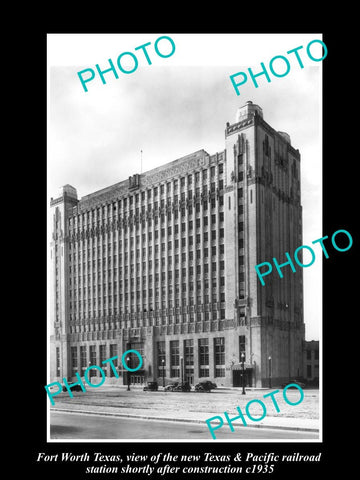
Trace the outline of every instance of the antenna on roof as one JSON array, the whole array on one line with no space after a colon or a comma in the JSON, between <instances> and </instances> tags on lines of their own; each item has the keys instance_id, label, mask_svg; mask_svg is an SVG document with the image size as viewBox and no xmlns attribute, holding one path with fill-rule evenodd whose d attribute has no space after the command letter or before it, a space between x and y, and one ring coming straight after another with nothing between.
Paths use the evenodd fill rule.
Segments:
<instances>
[{"instance_id":1,"label":"antenna on roof","mask_svg":"<svg viewBox=\"0 0 360 480\"><path fill-rule=\"evenodd\" d=\"M143 151L142 150L140 151L141 155L141 168L140 171L141 169L140 173L142 173L142 155Z\"/></svg>"}]
</instances>

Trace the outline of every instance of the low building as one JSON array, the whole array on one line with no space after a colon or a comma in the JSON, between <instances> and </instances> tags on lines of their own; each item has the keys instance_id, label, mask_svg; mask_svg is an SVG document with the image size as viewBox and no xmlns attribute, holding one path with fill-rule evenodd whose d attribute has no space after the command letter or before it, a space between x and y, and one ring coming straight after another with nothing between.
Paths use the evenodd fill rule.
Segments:
<instances>
[{"instance_id":1,"label":"low building","mask_svg":"<svg viewBox=\"0 0 360 480\"><path fill-rule=\"evenodd\" d=\"M304 373L304 378L307 384L317 386L319 385L319 341L311 340L313 341L304 341L304 367L303 369Z\"/></svg>"}]
</instances>

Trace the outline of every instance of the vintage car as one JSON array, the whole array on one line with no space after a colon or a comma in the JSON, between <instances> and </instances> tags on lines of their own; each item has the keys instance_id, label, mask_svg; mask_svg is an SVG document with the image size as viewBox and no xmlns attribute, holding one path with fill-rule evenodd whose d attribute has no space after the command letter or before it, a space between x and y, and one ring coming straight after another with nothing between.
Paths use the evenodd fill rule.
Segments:
<instances>
[{"instance_id":1,"label":"vintage car","mask_svg":"<svg viewBox=\"0 0 360 480\"><path fill-rule=\"evenodd\" d=\"M282 388L284 389L287 385L292 384L297 384L302 390L302 388L306 388L306 384L298 380L292 379L294 380L290 380L287 382L282 384L281 387ZM291 388L297 388L295 387L288 387Z\"/></svg>"},{"instance_id":2,"label":"vintage car","mask_svg":"<svg viewBox=\"0 0 360 480\"><path fill-rule=\"evenodd\" d=\"M156 382L148 382L146 386L142 389L145 391L158 391L158 383Z\"/></svg>"},{"instance_id":3,"label":"vintage car","mask_svg":"<svg viewBox=\"0 0 360 480\"><path fill-rule=\"evenodd\" d=\"M217 385L214 383L210 381L205 381L201 382L196 385L195 386L195 391L205 392L209 392L213 389L217 388Z\"/></svg>"},{"instance_id":4,"label":"vintage car","mask_svg":"<svg viewBox=\"0 0 360 480\"><path fill-rule=\"evenodd\" d=\"M177 391L188 392L191 390L191 385L187 382L183 382L185 383L180 383L174 387L173 391Z\"/></svg>"},{"instance_id":5,"label":"vintage car","mask_svg":"<svg viewBox=\"0 0 360 480\"><path fill-rule=\"evenodd\" d=\"M79 384L77 384L70 388L71 392L78 391L83 391L83 390ZM71 379L67 379L67 382L69 386L73 383ZM64 392L68 391L66 386L64 384L62 391Z\"/></svg>"},{"instance_id":6,"label":"vintage car","mask_svg":"<svg viewBox=\"0 0 360 480\"><path fill-rule=\"evenodd\" d=\"M179 382L173 382L173 383L166 385L167 386L163 389L166 391L174 391L174 390L179 384Z\"/></svg>"}]
</instances>

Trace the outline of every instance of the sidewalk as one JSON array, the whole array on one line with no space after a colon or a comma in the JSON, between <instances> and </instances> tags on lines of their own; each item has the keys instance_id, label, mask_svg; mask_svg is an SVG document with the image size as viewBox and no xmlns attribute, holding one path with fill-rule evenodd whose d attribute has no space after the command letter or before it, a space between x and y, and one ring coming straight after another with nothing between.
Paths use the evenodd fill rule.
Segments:
<instances>
[{"instance_id":1,"label":"sidewalk","mask_svg":"<svg viewBox=\"0 0 360 480\"><path fill-rule=\"evenodd\" d=\"M267 394L277 389L246 389L246 395L242 395L242 388L219 388L209 393L200 393L164 392L160 390L156 392L143 392L142 387L132 386L130 393L124 385L110 385L96 388L90 388L85 392L74 392L72 399L66 392L54 397L55 406L51 406L50 411L62 411L122 417L197 423L205 423L205 420L218 416L223 418L225 428L227 423L223 412L227 412L230 418L238 416L237 406L239 406L246 420L248 428L261 428L282 429L304 431L319 431L321 425L318 412L319 408L319 390L304 390L304 400L297 405L289 405L284 401L282 391L276 394L276 399L280 412L276 412L271 398L262 398ZM254 421L247 416L245 410L247 403L254 399L261 400L266 406L266 416L260 421ZM250 413L253 418L260 418L263 412L260 406L256 402L251 405ZM290 400L295 403L299 398L299 392L295 389L286 391ZM235 424L243 425L240 418Z\"/></svg>"}]
</instances>

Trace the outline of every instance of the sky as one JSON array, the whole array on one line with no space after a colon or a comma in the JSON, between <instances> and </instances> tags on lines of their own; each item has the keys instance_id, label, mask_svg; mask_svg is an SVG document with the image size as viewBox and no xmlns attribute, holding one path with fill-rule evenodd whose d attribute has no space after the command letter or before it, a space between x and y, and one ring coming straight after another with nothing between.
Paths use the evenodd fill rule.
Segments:
<instances>
[{"instance_id":1,"label":"sky","mask_svg":"<svg viewBox=\"0 0 360 480\"><path fill-rule=\"evenodd\" d=\"M306 47L313 39L322 39L321 34L175 34L163 32L151 34L52 34L47 36L48 98L48 175L47 179L48 205L51 197L57 197L60 187L68 183L76 188L79 198L125 179L141 170L141 150L142 154L142 171L146 171L201 149L213 154L224 149L226 122L235 123L236 109L250 100L262 107L265 121L277 130L290 134L292 147L300 149L303 217L303 244L311 245L312 241L322 236L322 62L314 62L306 55ZM314 264L304 270L304 316L307 340L321 339L322 304L321 297L322 288L321 257L319 253ZM270 74L270 84L264 75L257 77L258 89L249 77L237 96L229 78L232 74L252 68L254 73L260 73L262 61L268 68L270 60L279 55L287 57L291 68L286 76L276 77ZM119 79L111 72L104 74L106 84L102 83L98 75L87 84L88 92L84 91L77 73L85 69L95 70L96 63L104 70L109 68L109 57L117 67L117 58L124 52L134 53L138 61L138 68L131 74L123 74L117 69ZM175 52L169 57L158 56L153 46L161 36L170 36L175 45ZM172 52L169 40L163 39L157 42L158 50L165 55ZM304 68L300 68L295 56L285 53L299 46ZM285 73L282 59L273 63L275 72ZM123 55L123 64L126 69L132 69L131 55ZM149 42L146 50L151 61L149 65L142 50L134 49ZM315 43L311 50L312 56L320 58L317 49L320 45Z\"/></svg>"}]
</instances>

